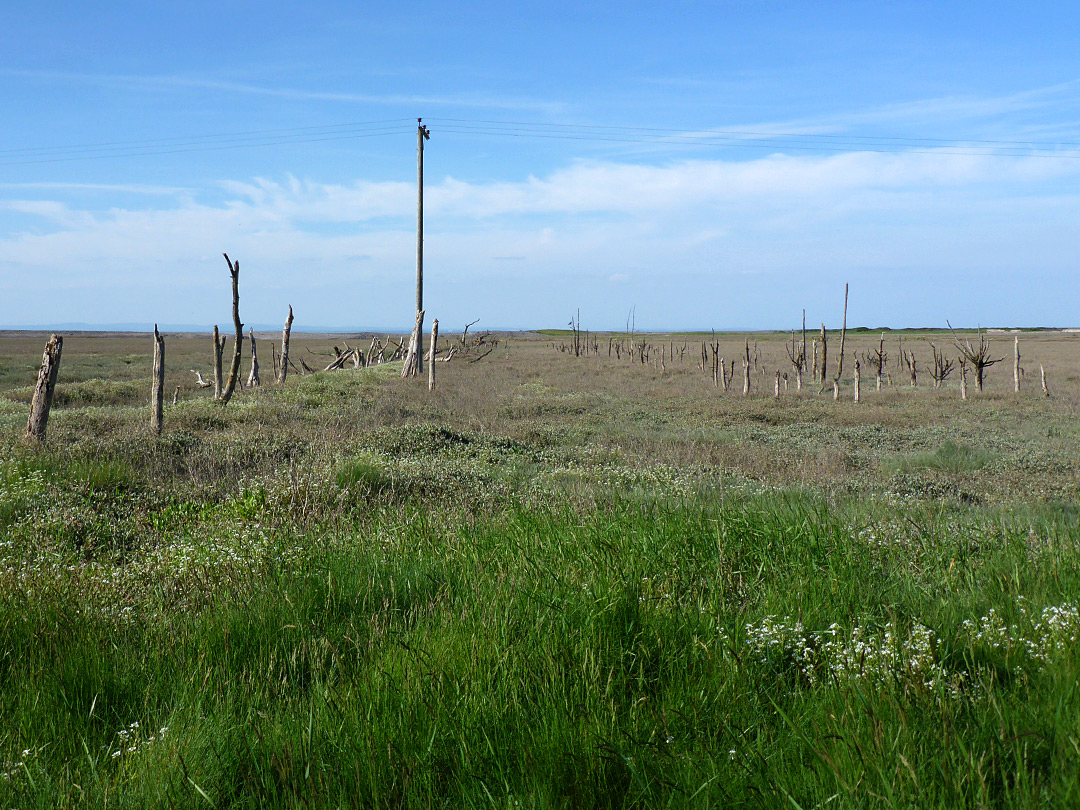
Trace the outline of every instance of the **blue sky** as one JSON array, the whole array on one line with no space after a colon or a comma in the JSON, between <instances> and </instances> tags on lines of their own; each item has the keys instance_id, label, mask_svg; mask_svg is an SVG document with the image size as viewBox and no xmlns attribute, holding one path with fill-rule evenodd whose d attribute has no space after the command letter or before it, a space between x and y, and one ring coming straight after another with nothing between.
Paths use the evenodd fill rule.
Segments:
<instances>
[{"instance_id":1,"label":"blue sky","mask_svg":"<svg viewBox=\"0 0 1080 810\"><path fill-rule=\"evenodd\" d=\"M0 43L0 325L229 323L229 282L222 251L241 261L241 312L249 324L278 324L292 303L299 327L409 327L413 302L416 116L432 127L426 153L425 306L449 327L478 318L489 327L561 327L580 306L586 328L622 328L632 307L639 328L789 328L801 318L838 326L844 282L851 282L851 323L865 325L1078 325L1080 241L1080 13L1063 4L754 2L667 4L350 3L76 3L7 4Z\"/></svg>"}]
</instances>

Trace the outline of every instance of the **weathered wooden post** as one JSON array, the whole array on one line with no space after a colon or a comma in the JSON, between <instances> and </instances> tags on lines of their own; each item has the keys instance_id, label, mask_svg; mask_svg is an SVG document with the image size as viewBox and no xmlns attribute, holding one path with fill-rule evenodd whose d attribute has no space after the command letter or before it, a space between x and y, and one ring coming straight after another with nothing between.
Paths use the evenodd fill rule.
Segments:
<instances>
[{"instance_id":1,"label":"weathered wooden post","mask_svg":"<svg viewBox=\"0 0 1080 810\"><path fill-rule=\"evenodd\" d=\"M820 391L825 391L825 382L827 375L827 335L824 323L821 323L821 364L819 370L819 379L821 386Z\"/></svg>"},{"instance_id":2,"label":"weathered wooden post","mask_svg":"<svg viewBox=\"0 0 1080 810\"><path fill-rule=\"evenodd\" d=\"M1019 394L1020 388L1020 359L1019 340L1018 335L1014 335L1014 392Z\"/></svg>"},{"instance_id":3,"label":"weathered wooden post","mask_svg":"<svg viewBox=\"0 0 1080 810\"><path fill-rule=\"evenodd\" d=\"M961 383L961 400L967 400L967 361L965 357L961 356L960 361Z\"/></svg>"},{"instance_id":4,"label":"weathered wooden post","mask_svg":"<svg viewBox=\"0 0 1080 810\"><path fill-rule=\"evenodd\" d=\"M213 331L214 353L213 377L214 395L214 399L217 400L221 398L223 386L222 363L222 358L224 346L224 339L219 334L219 327L214 324Z\"/></svg>"},{"instance_id":5,"label":"weathered wooden post","mask_svg":"<svg viewBox=\"0 0 1080 810\"><path fill-rule=\"evenodd\" d=\"M293 309L289 304L289 313L285 323L282 335L282 342L280 366L279 365L277 380L279 384L284 384L286 380L289 360L289 344L291 333L291 327L293 323Z\"/></svg>"},{"instance_id":6,"label":"weathered wooden post","mask_svg":"<svg viewBox=\"0 0 1080 810\"><path fill-rule=\"evenodd\" d=\"M53 334L46 345L33 396L31 402L31 409L27 426L26 438L41 443L45 441L47 425L60 363L63 340L61 336Z\"/></svg>"},{"instance_id":7,"label":"weathered wooden post","mask_svg":"<svg viewBox=\"0 0 1080 810\"><path fill-rule=\"evenodd\" d=\"M160 435L163 427L164 368L165 360L165 352L164 339L159 332L155 323L154 332L154 346L151 400L151 429L154 434Z\"/></svg>"},{"instance_id":8,"label":"weathered wooden post","mask_svg":"<svg viewBox=\"0 0 1080 810\"><path fill-rule=\"evenodd\" d=\"M861 370L860 362L857 357L854 364L854 402L859 404L860 400Z\"/></svg>"},{"instance_id":9,"label":"weathered wooden post","mask_svg":"<svg viewBox=\"0 0 1080 810\"><path fill-rule=\"evenodd\" d=\"M432 323L430 346L429 364L428 369L429 371L428 384L429 391L435 391L435 358L437 350L437 345L439 322L437 318Z\"/></svg>"},{"instance_id":10,"label":"weathered wooden post","mask_svg":"<svg viewBox=\"0 0 1080 810\"><path fill-rule=\"evenodd\" d=\"M781 374L779 370L776 371L775 379L774 398L779 399L780 397L780 380Z\"/></svg>"},{"instance_id":11,"label":"weathered wooden post","mask_svg":"<svg viewBox=\"0 0 1080 810\"><path fill-rule=\"evenodd\" d=\"M222 405L227 404L233 393L239 377L243 342L242 325L239 314L238 304L239 300L238 287L239 262L230 260L226 253L222 253L228 265L232 284L232 312L235 332L234 337L234 350L228 378L220 398Z\"/></svg>"},{"instance_id":12,"label":"weathered wooden post","mask_svg":"<svg viewBox=\"0 0 1080 810\"><path fill-rule=\"evenodd\" d=\"M744 376L743 395L745 396L749 394L750 390L750 353L748 340L746 340L745 345Z\"/></svg>"}]
</instances>

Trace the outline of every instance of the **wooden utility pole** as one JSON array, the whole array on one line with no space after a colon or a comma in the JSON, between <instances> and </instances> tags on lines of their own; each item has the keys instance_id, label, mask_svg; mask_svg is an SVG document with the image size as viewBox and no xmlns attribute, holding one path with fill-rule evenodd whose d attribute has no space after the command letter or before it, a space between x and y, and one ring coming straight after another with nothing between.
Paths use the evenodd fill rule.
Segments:
<instances>
[{"instance_id":1,"label":"wooden utility pole","mask_svg":"<svg viewBox=\"0 0 1080 810\"><path fill-rule=\"evenodd\" d=\"M403 377L420 375L423 371L423 351L422 347L423 307L423 175L424 143L430 136L428 128L422 124L422 120L418 118L417 143L417 236L416 259L416 324L413 331L409 350L402 373Z\"/></svg>"}]
</instances>

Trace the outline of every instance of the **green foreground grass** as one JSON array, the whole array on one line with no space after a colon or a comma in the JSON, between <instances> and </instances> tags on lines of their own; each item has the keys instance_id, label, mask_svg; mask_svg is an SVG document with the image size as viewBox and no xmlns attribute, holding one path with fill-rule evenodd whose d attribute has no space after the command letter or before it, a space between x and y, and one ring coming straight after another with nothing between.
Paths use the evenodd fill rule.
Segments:
<instances>
[{"instance_id":1,"label":"green foreground grass","mask_svg":"<svg viewBox=\"0 0 1080 810\"><path fill-rule=\"evenodd\" d=\"M963 497L915 497L878 486L783 488L718 470L647 464L574 427L501 432L460 426L428 405L395 404L397 424L354 432L358 401L372 414L400 383L381 369L333 378L312 377L222 408L203 401L172 409L164 438L146 437L142 409L60 411L54 430L71 441L32 451L17 442L21 416L13 407L0 413L5 438L0 491L0 805L24 807L1042 807L1080 805L1080 516L1068 502L977 503ZM989 455L948 443L881 472L959 481L995 462Z\"/></svg>"}]
</instances>

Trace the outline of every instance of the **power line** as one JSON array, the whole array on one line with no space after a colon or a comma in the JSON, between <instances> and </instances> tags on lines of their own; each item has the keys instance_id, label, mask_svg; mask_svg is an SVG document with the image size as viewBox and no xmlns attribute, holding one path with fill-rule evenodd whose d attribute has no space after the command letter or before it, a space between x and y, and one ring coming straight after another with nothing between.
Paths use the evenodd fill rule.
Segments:
<instances>
[{"instance_id":1,"label":"power line","mask_svg":"<svg viewBox=\"0 0 1080 810\"><path fill-rule=\"evenodd\" d=\"M220 143L196 145L189 148L169 149L151 149L121 153L99 154L72 156L44 157L28 160L20 160L0 162L0 166L25 165L102 159L111 158L162 155L207 151L212 151L287 144L297 144L344 140L400 134L411 131L410 127L387 128L381 131L366 131L358 133L331 136L299 138L280 140L265 140L260 143Z\"/></svg>"},{"instance_id":2,"label":"power line","mask_svg":"<svg viewBox=\"0 0 1080 810\"><path fill-rule=\"evenodd\" d=\"M974 142L981 145L966 147L961 143L944 139L925 139L875 138L871 136L816 135L789 133L782 135L759 133L753 138L746 137L749 133L690 130L662 130L658 128L604 127L585 125L553 125L507 126L445 123L439 127L442 132L527 138L573 140L677 146L704 146L777 150L782 149L821 152L845 152L852 151L891 154L914 153L1000 157L1080 158L1080 153L1069 144L1039 144L1042 150L1021 148L1024 142L999 142L1004 146L994 147L988 141ZM1067 152L1047 150L1052 148L1068 148ZM900 140L909 141L910 145L891 143Z\"/></svg>"},{"instance_id":3,"label":"power line","mask_svg":"<svg viewBox=\"0 0 1080 810\"><path fill-rule=\"evenodd\" d=\"M323 130L363 127L388 124L404 124L412 121L409 117L391 119L312 126L259 130L251 130L227 133L180 136L139 140L103 142L88 144L73 144L62 146L38 147L28 147L4 150L0 150L0 156L12 155L18 153L61 151L79 152L85 150L105 149L112 147L130 147L135 148L180 140L198 141L216 139L231 139L243 136L270 136L284 133L313 134Z\"/></svg>"},{"instance_id":4,"label":"power line","mask_svg":"<svg viewBox=\"0 0 1080 810\"><path fill-rule=\"evenodd\" d=\"M919 153L938 155L1032 158L1080 159L1080 143L1007 140L952 139L923 137L756 131L752 130L692 129L444 118L429 119L443 132L454 135L566 140L605 143L641 144L654 146L768 150L777 151L791 150L828 153L855 152L890 154ZM396 118L346 123L84 144L0 150L0 166L7 166L160 155L334 141L412 133L411 119Z\"/></svg>"}]
</instances>

